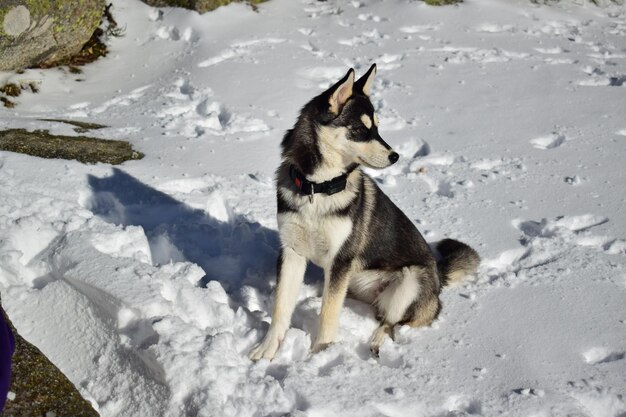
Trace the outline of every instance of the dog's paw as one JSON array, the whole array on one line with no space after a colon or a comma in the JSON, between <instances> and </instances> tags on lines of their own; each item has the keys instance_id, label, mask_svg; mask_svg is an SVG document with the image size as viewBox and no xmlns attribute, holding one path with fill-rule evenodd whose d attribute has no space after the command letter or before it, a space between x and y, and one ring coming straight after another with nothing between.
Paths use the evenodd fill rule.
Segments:
<instances>
[{"instance_id":1,"label":"dog's paw","mask_svg":"<svg viewBox=\"0 0 626 417\"><path fill-rule=\"evenodd\" d=\"M257 361L261 359L265 359L272 360L275 356L278 349L280 345L280 339L276 337L272 337L267 335L262 342L253 348L249 355L250 359L254 361Z\"/></svg>"},{"instance_id":2,"label":"dog's paw","mask_svg":"<svg viewBox=\"0 0 626 417\"><path fill-rule=\"evenodd\" d=\"M370 348L369 348L373 358L378 358L380 357L380 346L376 345L370 345Z\"/></svg>"},{"instance_id":3,"label":"dog's paw","mask_svg":"<svg viewBox=\"0 0 626 417\"><path fill-rule=\"evenodd\" d=\"M388 327L384 325L377 328L372 335L370 339L370 351L375 358L379 358L380 349L388 335L393 341L393 328Z\"/></svg>"}]
</instances>

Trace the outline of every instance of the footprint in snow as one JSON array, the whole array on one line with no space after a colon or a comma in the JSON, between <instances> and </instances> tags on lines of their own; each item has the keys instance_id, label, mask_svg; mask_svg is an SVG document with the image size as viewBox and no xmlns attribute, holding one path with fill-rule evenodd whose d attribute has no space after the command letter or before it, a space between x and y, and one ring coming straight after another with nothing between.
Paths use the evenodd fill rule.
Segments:
<instances>
[{"instance_id":1,"label":"footprint in snow","mask_svg":"<svg viewBox=\"0 0 626 417\"><path fill-rule=\"evenodd\" d=\"M514 30L514 25L503 25L492 23L485 23L474 28L475 31L481 33L492 33L513 32Z\"/></svg>"},{"instance_id":2,"label":"footprint in snow","mask_svg":"<svg viewBox=\"0 0 626 417\"><path fill-rule=\"evenodd\" d=\"M551 238L565 240L570 242L575 245L584 247L595 248L610 255L626 254L626 241L603 235L594 235L589 233L588 229L610 221L606 217L589 214L576 216L563 216L551 221L543 218L540 222L532 221L524 221L526 222L515 221L514 225L526 235L531 246L533 238Z\"/></svg>"},{"instance_id":3,"label":"footprint in snow","mask_svg":"<svg viewBox=\"0 0 626 417\"><path fill-rule=\"evenodd\" d=\"M626 353L623 351L614 350L603 347L594 347L582 353L585 362L591 365L601 364L608 363L624 359L626 355Z\"/></svg>"},{"instance_id":4,"label":"footprint in snow","mask_svg":"<svg viewBox=\"0 0 626 417\"><path fill-rule=\"evenodd\" d=\"M310 28L300 28L299 27L298 32L305 36L311 36L315 33L314 29Z\"/></svg>"},{"instance_id":5,"label":"footprint in snow","mask_svg":"<svg viewBox=\"0 0 626 417\"><path fill-rule=\"evenodd\" d=\"M552 55L570 52L567 50L565 50L560 47L556 46L558 47L546 48L533 48L538 52L544 54Z\"/></svg>"},{"instance_id":6,"label":"footprint in snow","mask_svg":"<svg viewBox=\"0 0 626 417\"><path fill-rule=\"evenodd\" d=\"M203 68L216 65L232 59L244 59L253 54L256 49L273 48L275 45L280 44L286 41L286 39L278 38L263 38L259 39L253 39L246 41L236 42L232 44L226 49L221 51L217 55L200 62L197 67Z\"/></svg>"},{"instance_id":7,"label":"footprint in snow","mask_svg":"<svg viewBox=\"0 0 626 417\"><path fill-rule=\"evenodd\" d=\"M427 25L422 25L404 26L399 29L400 32L408 34L415 34L427 32L431 31L435 31L439 30L440 26L440 24L425 24Z\"/></svg>"},{"instance_id":8,"label":"footprint in snow","mask_svg":"<svg viewBox=\"0 0 626 417\"><path fill-rule=\"evenodd\" d=\"M609 221L606 217L589 214L575 216L562 216L555 219L543 219L539 221L529 220L525 221L518 219L511 222L522 234L520 241L523 246L504 251L494 258L484 260L481 264L485 271L485 275L489 283L495 282L502 278L507 278L520 271L530 269L556 261L565 251L574 246L591 246L608 252L607 243L611 239L602 236L598 237L589 234L586 230Z\"/></svg>"},{"instance_id":9,"label":"footprint in snow","mask_svg":"<svg viewBox=\"0 0 626 417\"><path fill-rule=\"evenodd\" d=\"M482 406L480 400L473 399L464 395L453 395L448 398L444 404L444 407L451 413L447 415L449 416L479 415L481 415L482 411Z\"/></svg>"},{"instance_id":10,"label":"footprint in snow","mask_svg":"<svg viewBox=\"0 0 626 417\"><path fill-rule=\"evenodd\" d=\"M578 81L577 84L581 86L601 86L622 87L626 85L626 75L622 74L608 75L601 71L600 70L601 74L594 73L590 75L590 78Z\"/></svg>"},{"instance_id":11,"label":"footprint in snow","mask_svg":"<svg viewBox=\"0 0 626 417\"><path fill-rule=\"evenodd\" d=\"M205 134L222 135L237 133L260 133L270 130L263 120L231 111L223 104L216 100L211 90L207 88L203 89L194 88L187 79L179 79L174 84L171 91L163 95L163 107L157 114L162 122L162 127L169 131L189 137L199 137Z\"/></svg>"},{"instance_id":12,"label":"footprint in snow","mask_svg":"<svg viewBox=\"0 0 626 417\"><path fill-rule=\"evenodd\" d=\"M156 35L160 38L165 40L169 40L176 41L180 40L180 34L178 28L173 26L162 26L156 31Z\"/></svg>"},{"instance_id":13,"label":"footprint in snow","mask_svg":"<svg viewBox=\"0 0 626 417\"><path fill-rule=\"evenodd\" d=\"M530 142L535 148L544 150L557 148L563 144L566 140L565 135L558 133L552 133L552 134L545 136L538 137L530 140Z\"/></svg>"},{"instance_id":14,"label":"footprint in snow","mask_svg":"<svg viewBox=\"0 0 626 417\"><path fill-rule=\"evenodd\" d=\"M579 62L575 59L565 58L552 58L548 57L543 60L544 63L550 65L569 65L578 63Z\"/></svg>"},{"instance_id":15,"label":"footprint in snow","mask_svg":"<svg viewBox=\"0 0 626 417\"><path fill-rule=\"evenodd\" d=\"M484 64L491 63L498 63L507 62L516 59L524 59L530 57L530 54L526 53L503 50L498 48L484 49L469 47L457 47L449 45L441 47L428 49L436 53L442 53L444 61L451 64L462 64L470 62L475 62Z\"/></svg>"},{"instance_id":16,"label":"footprint in snow","mask_svg":"<svg viewBox=\"0 0 626 417\"><path fill-rule=\"evenodd\" d=\"M342 9L340 7L335 5L330 2L319 2L316 0L312 0L314 1L309 1L309 5L304 8L305 13L307 13L309 18L316 19L325 16L338 15L342 13Z\"/></svg>"},{"instance_id":17,"label":"footprint in snow","mask_svg":"<svg viewBox=\"0 0 626 417\"><path fill-rule=\"evenodd\" d=\"M336 82L336 80L344 76L347 70L345 66L334 66L330 67L326 66L317 66L315 67L309 67L298 71L298 87L305 89L316 89L327 88Z\"/></svg>"},{"instance_id":18,"label":"footprint in snow","mask_svg":"<svg viewBox=\"0 0 626 417\"><path fill-rule=\"evenodd\" d=\"M530 220L528 221L513 221L514 226L520 230L529 237L555 237L557 234L561 235L566 232L580 232L609 221L606 217L589 214L583 214L585 215L563 216L558 217L554 220L543 219L539 222Z\"/></svg>"},{"instance_id":19,"label":"footprint in snow","mask_svg":"<svg viewBox=\"0 0 626 417\"><path fill-rule=\"evenodd\" d=\"M595 417L623 417L626 413L626 404L623 400L622 394L615 391L613 387L609 386L604 386L602 382L592 378L576 381L569 381L567 384L569 391L569 395L579 403L581 410L580 415Z\"/></svg>"},{"instance_id":20,"label":"footprint in snow","mask_svg":"<svg viewBox=\"0 0 626 417\"><path fill-rule=\"evenodd\" d=\"M339 44L351 47L368 44L372 43L380 45L382 40L390 38L389 36L378 31L379 30L375 28L371 30L365 31L360 35L349 39L341 39L337 41Z\"/></svg>"},{"instance_id":21,"label":"footprint in snow","mask_svg":"<svg viewBox=\"0 0 626 417\"><path fill-rule=\"evenodd\" d=\"M365 13L363 14L359 14L357 18L362 21L372 21L378 23L382 21L387 21L388 19L380 17L380 16L372 14L373 13Z\"/></svg>"},{"instance_id":22,"label":"footprint in snow","mask_svg":"<svg viewBox=\"0 0 626 417\"><path fill-rule=\"evenodd\" d=\"M101 105L93 109L92 108L92 113L98 114L103 112L114 106L128 106L134 103L144 96L145 92L153 86L151 85L145 85L147 86L140 87L133 90L127 94L118 95L106 101Z\"/></svg>"},{"instance_id":23,"label":"footprint in snow","mask_svg":"<svg viewBox=\"0 0 626 417\"><path fill-rule=\"evenodd\" d=\"M539 389L529 388L517 388L519 389L514 389L512 392L518 395L527 396L533 396L542 397L545 395L545 391Z\"/></svg>"},{"instance_id":24,"label":"footprint in snow","mask_svg":"<svg viewBox=\"0 0 626 417\"><path fill-rule=\"evenodd\" d=\"M387 71L399 68L403 65L401 63L405 58L405 54L383 54L376 59L377 65L379 70Z\"/></svg>"}]
</instances>

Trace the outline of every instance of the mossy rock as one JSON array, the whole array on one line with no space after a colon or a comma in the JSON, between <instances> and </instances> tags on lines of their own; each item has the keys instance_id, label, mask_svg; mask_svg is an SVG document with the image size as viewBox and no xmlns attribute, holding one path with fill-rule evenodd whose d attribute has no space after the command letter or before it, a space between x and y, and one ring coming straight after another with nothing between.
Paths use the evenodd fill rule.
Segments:
<instances>
[{"instance_id":1,"label":"mossy rock","mask_svg":"<svg viewBox=\"0 0 626 417\"><path fill-rule=\"evenodd\" d=\"M24 129L12 129L0 131L0 150L15 152L51 159L71 159L86 163L94 163L101 162L116 165L128 160L135 160L140 159L145 155L134 150L128 142L122 141L100 139L84 136L73 136L53 135L45 130L38 130L31 132Z\"/></svg>"},{"instance_id":2,"label":"mossy rock","mask_svg":"<svg viewBox=\"0 0 626 417\"><path fill-rule=\"evenodd\" d=\"M235 2L241 2L253 5L259 4L267 0L141 0L145 3L154 7L180 7L200 12L198 13L203 13L214 10L219 7Z\"/></svg>"},{"instance_id":3,"label":"mossy rock","mask_svg":"<svg viewBox=\"0 0 626 417\"><path fill-rule=\"evenodd\" d=\"M454 4L461 3L464 1L462 0L424 0L425 3L429 5L436 6L449 5Z\"/></svg>"},{"instance_id":4,"label":"mossy rock","mask_svg":"<svg viewBox=\"0 0 626 417\"><path fill-rule=\"evenodd\" d=\"M28 67L39 66L48 66L55 62L62 61L78 53L97 28L102 18L105 7L105 0L5 0L0 2L0 70L15 70Z\"/></svg>"},{"instance_id":5,"label":"mossy rock","mask_svg":"<svg viewBox=\"0 0 626 417\"><path fill-rule=\"evenodd\" d=\"M53 415L60 417L68 416L75 417L98 417L99 415L93 408L90 403L83 398L76 388L62 372L37 348L22 338L15 330L3 309L0 307L0 314L4 314L15 337L16 347L12 360L10 392L15 393L15 398L6 402L2 417L43 417Z\"/></svg>"}]
</instances>

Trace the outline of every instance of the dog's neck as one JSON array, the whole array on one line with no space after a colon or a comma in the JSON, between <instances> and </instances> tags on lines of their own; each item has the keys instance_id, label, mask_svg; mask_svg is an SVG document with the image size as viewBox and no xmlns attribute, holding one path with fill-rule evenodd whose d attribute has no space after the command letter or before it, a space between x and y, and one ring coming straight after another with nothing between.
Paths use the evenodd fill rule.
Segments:
<instances>
[{"instance_id":1,"label":"dog's neck","mask_svg":"<svg viewBox=\"0 0 626 417\"><path fill-rule=\"evenodd\" d=\"M346 188L348 177L353 170L358 166L355 163L354 166L347 171L329 180L322 182L315 182L309 181L303 173L299 171L295 165L289 165L288 173L291 180L295 187L301 195L306 195L312 197L316 194L322 194L331 195L342 192Z\"/></svg>"}]
</instances>

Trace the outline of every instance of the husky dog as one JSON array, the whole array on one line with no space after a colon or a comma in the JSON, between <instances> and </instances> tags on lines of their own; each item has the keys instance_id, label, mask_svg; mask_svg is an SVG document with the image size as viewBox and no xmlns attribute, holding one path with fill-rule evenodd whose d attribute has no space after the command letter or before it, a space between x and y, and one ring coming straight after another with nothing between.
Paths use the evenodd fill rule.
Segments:
<instances>
[{"instance_id":1,"label":"husky dog","mask_svg":"<svg viewBox=\"0 0 626 417\"><path fill-rule=\"evenodd\" d=\"M376 70L375 64L356 82L353 68L337 83L305 105L294 127L286 133L282 141L282 163L277 170L277 214L281 247L277 263L277 284L271 325L263 341L250 352L251 360L273 359L289 327L308 260L324 269L324 283L319 328L312 346L312 352L318 352L334 341L338 330L340 310L347 294L372 305L380 324L370 339L370 350L376 356L387 334L393 339L393 326L406 324L414 327L431 325L442 307L439 298L441 287L475 271L480 259L477 253L464 243L449 239L442 240L437 247L441 257L438 263L430 248L415 226L359 167L384 168L396 162L400 157L378 134L378 120L369 97Z\"/></svg>"}]
</instances>

